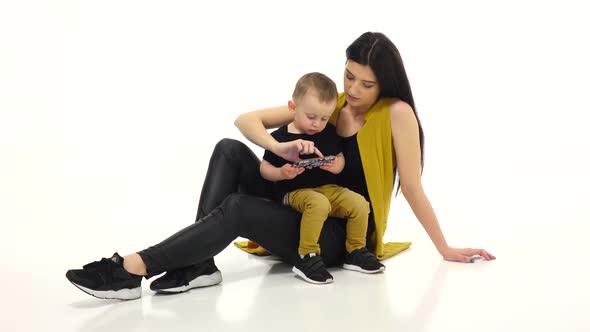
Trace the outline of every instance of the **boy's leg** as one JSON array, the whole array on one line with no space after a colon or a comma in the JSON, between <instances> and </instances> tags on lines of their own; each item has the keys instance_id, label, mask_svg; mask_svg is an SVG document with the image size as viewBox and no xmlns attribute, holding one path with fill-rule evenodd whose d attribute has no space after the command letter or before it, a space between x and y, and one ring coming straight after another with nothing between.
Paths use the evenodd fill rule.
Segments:
<instances>
[{"instance_id":1,"label":"boy's leg","mask_svg":"<svg viewBox=\"0 0 590 332\"><path fill-rule=\"evenodd\" d=\"M363 196L347 189L334 186L331 186L325 189L327 197L329 197L333 206L331 215L348 219L346 228L347 228L346 248L348 253L345 258L342 268L367 273L377 273L385 270L385 266L379 262L375 256L366 247L366 235L368 224L368 218L370 211L370 206Z\"/></svg>"},{"instance_id":2,"label":"boy's leg","mask_svg":"<svg viewBox=\"0 0 590 332\"><path fill-rule=\"evenodd\" d=\"M305 281L316 284L324 284L333 282L333 276L326 270L324 261L320 255L320 245L318 244L323 226L327 218L331 208L329 201L325 196L311 188L292 191L286 197L289 204L293 209L302 213L300 229L300 242L298 252L302 259L293 266L293 272L299 276Z\"/></svg>"},{"instance_id":3,"label":"boy's leg","mask_svg":"<svg viewBox=\"0 0 590 332\"><path fill-rule=\"evenodd\" d=\"M332 207L330 216L347 219L346 228L346 249L348 253L366 246L366 235L368 224L368 218L370 211L370 205L363 196L346 188L334 185L319 187L330 202Z\"/></svg>"},{"instance_id":4,"label":"boy's leg","mask_svg":"<svg viewBox=\"0 0 590 332\"><path fill-rule=\"evenodd\" d=\"M323 225L331 209L330 203L325 196L311 189L299 189L288 193L288 202L291 207L302 214L300 230L300 243L298 251L301 256L312 253L320 254L320 247L318 243Z\"/></svg>"}]
</instances>

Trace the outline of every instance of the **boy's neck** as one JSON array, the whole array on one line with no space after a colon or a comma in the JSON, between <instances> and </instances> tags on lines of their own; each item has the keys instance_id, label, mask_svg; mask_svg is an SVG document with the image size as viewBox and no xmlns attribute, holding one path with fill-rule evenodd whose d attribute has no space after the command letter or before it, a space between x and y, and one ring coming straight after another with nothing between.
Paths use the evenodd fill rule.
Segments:
<instances>
[{"instance_id":1,"label":"boy's neck","mask_svg":"<svg viewBox=\"0 0 590 332\"><path fill-rule=\"evenodd\" d=\"M295 126L295 122L290 122L287 127L287 131L290 133L297 134L302 134L304 133Z\"/></svg>"}]
</instances>

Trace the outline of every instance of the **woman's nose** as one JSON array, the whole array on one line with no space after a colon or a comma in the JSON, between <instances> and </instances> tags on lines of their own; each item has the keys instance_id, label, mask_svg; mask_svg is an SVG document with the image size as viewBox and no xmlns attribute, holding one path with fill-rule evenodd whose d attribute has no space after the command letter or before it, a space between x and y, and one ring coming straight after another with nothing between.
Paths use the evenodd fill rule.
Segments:
<instances>
[{"instance_id":1,"label":"woman's nose","mask_svg":"<svg viewBox=\"0 0 590 332\"><path fill-rule=\"evenodd\" d=\"M353 97L358 97L357 94L358 90L358 86L357 82L353 82L351 85L349 90L351 95L355 96Z\"/></svg>"}]
</instances>

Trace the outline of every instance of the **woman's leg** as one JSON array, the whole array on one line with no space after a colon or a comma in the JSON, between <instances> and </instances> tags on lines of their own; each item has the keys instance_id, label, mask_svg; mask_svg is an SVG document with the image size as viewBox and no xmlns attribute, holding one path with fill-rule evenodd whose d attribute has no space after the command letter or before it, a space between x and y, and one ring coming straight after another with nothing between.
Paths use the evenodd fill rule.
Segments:
<instances>
[{"instance_id":1,"label":"woman's leg","mask_svg":"<svg viewBox=\"0 0 590 332\"><path fill-rule=\"evenodd\" d=\"M259 170L260 161L246 145L236 140L223 139L216 146L212 154L206 178L202 188L196 222L177 233L156 247L162 245L160 252L166 252L169 247L171 251L163 256L155 250L156 261L153 272L197 264L211 259L239 236L253 240L284 260L294 265L299 258L297 251L299 240L300 214L290 208L259 197L270 197L272 190L272 184L261 177ZM344 244L346 233L341 219L329 218L324 225L324 230L320 236L320 244L326 265L330 266L341 265L345 253ZM166 262L166 257L176 257L177 255L185 260ZM194 257L187 257L194 251L189 246L198 246ZM230 195L237 192L250 194L258 197L243 195ZM182 239L192 239L198 243L187 243ZM224 233L223 228L230 228L230 232ZM205 236L204 243L199 240L200 236ZM151 253L148 248L147 253L141 257L147 256ZM140 259L141 265L145 269L144 261ZM224 214L235 218L223 218ZM208 233L220 235L208 237ZM211 245L198 245L207 243L211 240ZM210 212L216 216L207 216ZM219 206L219 211L213 210ZM241 225L236 223L242 221Z\"/></svg>"},{"instance_id":2,"label":"woman's leg","mask_svg":"<svg viewBox=\"0 0 590 332\"><path fill-rule=\"evenodd\" d=\"M272 184L261 177L259 170L260 160L246 145L239 141L225 138L219 141L216 145L211 155L207 172L202 188L195 222L213 211L229 195L236 192L247 193L262 197L269 197L272 193ZM139 275L147 275L146 267L140 254L135 253L124 257L124 267L128 272ZM201 263L214 264L212 257L205 262L197 262Z\"/></svg>"},{"instance_id":3,"label":"woman's leg","mask_svg":"<svg viewBox=\"0 0 590 332\"><path fill-rule=\"evenodd\" d=\"M243 143L239 141L225 138L217 143L211 156L207 172L200 195L196 219L197 221L211 212L222 203L227 196L233 193L244 193L261 197L270 198L272 193L272 183L263 179L259 171L260 159Z\"/></svg>"},{"instance_id":4,"label":"woman's leg","mask_svg":"<svg viewBox=\"0 0 590 332\"><path fill-rule=\"evenodd\" d=\"M300 214L290 208L279 204L270 200L243 194L232 194L224 200L222 204L211 213L198 221L175 234L161 243L139 253L147 266L147 272L151 274L194 264L205 261L220 252L238 236L249 238L290 264L296 264L300 258L298 252L299 238ZM329 219L325 230L320 237L320 245L327 265L337 265L341 263L345 252L345 228L336 220Z\"/></svg>"},{"instance_id":5,"label":"woman's leg","mask_svg":"<svg viewBox=\"0 0 590 332\"><path fill-rule=\"evenodd\" d=\"M296 265L300 259L298 253L300 214L288 207L266 199L242 194L231 194L211 213L157 245L140 252L141 264L147 264L146 273L155 274L197 264L211 258L221 251L238 236L250 238L292 265ZM68 271L65 276L77 287L87 293L100 298L133 299L141 296L141 277L135 274L129 274L124 267L124 259L115 253L111 258L88 264L81 269ZM325 222L320 238L324 261L327 266L341 265L345 254L345 229L341 221L330 218ZM178 280L185 280L177 287L169 286L155 289L161 291L181 292L191 288L214 285L221 281L220 274L216 269L206 270L209 267L205 264L198 267L205 270L183 269Z\"/></svg>"},{"instance_id":6,"label":"woman's leg","mask_svg":"<svg viewBox=\"0 0 590 332\"><path fill-rule=\"evenodd\" d=\"M111 258L85 265L82 270L69 270L66 276L72 283L89 294L103 298L138 298L141 294L141 278L136 275L154 274L197 264L207 261L222 250L238 236L250 238L291 264L295 264L299 258L297 251L299 239L299 222L301 215L288 207L263 198L233 193L226 197L221 205L199 220L157 245L130 256L126 262L116 254ZM244 162L235 156L254 155L247 147L236 154L221 153L218 157L228 159L212 167L209 171L221 168L225 165L233 166L223 171L233 186L221 185L225 193L235 190L269 193L264 191L265 185L259 187L260 183L254 180L259 174L256 162ZM340 265L344 256L345 231L338 221L328 219L320 238L320 246L325 249L324 260L327 265ZM223 198L223 192L204 190L202 195L210 195L211 200ZM240 145L229 140L223 140L233 148ZM207 181L205 185L213 190L215 185ZM203 207L208 202L202 202ZM125 270L134 274L127 274Z\"/></svg>"}]
</instances>

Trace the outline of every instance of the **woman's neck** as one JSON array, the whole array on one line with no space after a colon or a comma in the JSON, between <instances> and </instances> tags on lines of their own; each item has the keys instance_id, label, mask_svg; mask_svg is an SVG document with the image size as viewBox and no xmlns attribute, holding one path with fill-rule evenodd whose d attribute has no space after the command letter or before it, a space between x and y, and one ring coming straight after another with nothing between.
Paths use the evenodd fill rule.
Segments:
<instances>
[{"instance_id":1,"label":"woman's neck","mask_svg":"<svg viewBox=\"0 0 590 332\"><path fill-rule=\"evenodd\" d=\"M340 112L340 115L337 121L337 133L342 137L349 137L353 135L359 131L365 122L363 115L366 111L362 113L362 109L357 109L353 111L350 107L350 105L344 105Z\"/></svg>"},{"instance_id":2,"label":"woman's neck","mask_svg":"<svg viewBox=\"0 0 590 332\"><path fill-rule=\"evenodd\" d=\"M343 108L349 109L348 110L353 117L358 117L362 116L369 111L369 108L367 107L354 107L348 104L346 104Z\"/></svg>"}]
</instances>

